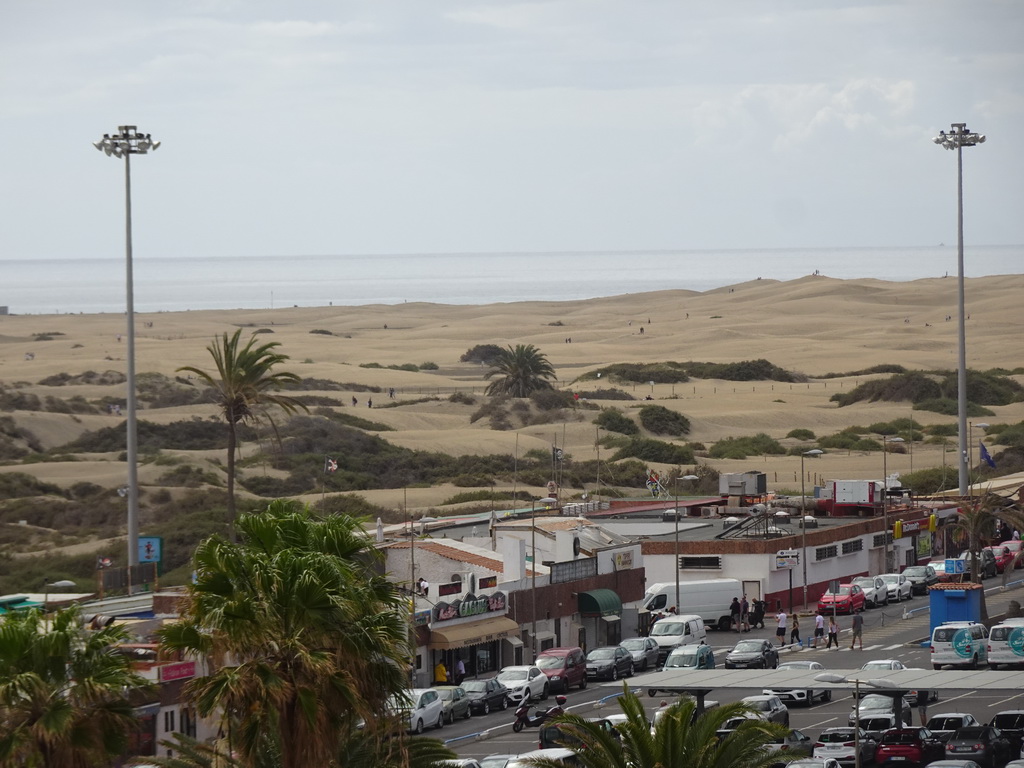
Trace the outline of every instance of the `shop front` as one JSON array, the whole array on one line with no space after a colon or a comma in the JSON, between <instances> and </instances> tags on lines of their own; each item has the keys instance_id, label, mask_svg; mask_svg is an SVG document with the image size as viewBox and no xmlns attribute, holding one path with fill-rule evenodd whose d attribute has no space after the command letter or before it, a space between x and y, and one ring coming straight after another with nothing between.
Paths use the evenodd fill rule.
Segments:
<instances>
[{"instance_id":1,"label":"shop front","mask_svg":"<svg viewBox=\"0 0 1024 768\"><path fill-rule=\"evenodd\" d=\"M442 662L452 683L457 682L457 671L460 660L465 669L464 677L486 676L496 673L503 666L516 663L516 650L521 661L522 644L519 638L520 626L505 615L507 600L504 593L497 592L486 596L466 595L464 599L451 602L439 602L433 607L428 644L432 669Z\"/></svg>"},{"instance_id":2,"label":"shop front","mask_svg":"<svg viewBox=\"0 0 1024 768\"><path fill-rule=\"evenodd\" d=\"M620 596L612 589L595 589L578 593L578 607L586 637L582 646L584 650L609 645L617 645L622 639L621 617L622 611L622 602Z\"/></svg>"}]
</instances>

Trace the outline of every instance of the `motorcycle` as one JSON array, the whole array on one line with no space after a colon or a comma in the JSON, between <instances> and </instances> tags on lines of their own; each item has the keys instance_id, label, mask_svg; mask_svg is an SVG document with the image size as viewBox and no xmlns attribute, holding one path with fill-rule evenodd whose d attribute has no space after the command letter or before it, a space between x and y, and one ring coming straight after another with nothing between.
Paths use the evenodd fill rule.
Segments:
<instances>
[{"instance_id":1,"label":"motorcycle","mask_svg":"<svg viewBox=\"0 0 1024 768\"><path fill-rule=\"evenodd\" d=\"M556 704L545 711L541 712L538 708L532 717L529 713L529 705L524 702L515 712L515 720L513 724L513 731L517 733L522 731L524 727L538 727L548 720L564 712L563 707L567 700L565 696L560 695L555 698Z\"/></svg>"}]
</instances>

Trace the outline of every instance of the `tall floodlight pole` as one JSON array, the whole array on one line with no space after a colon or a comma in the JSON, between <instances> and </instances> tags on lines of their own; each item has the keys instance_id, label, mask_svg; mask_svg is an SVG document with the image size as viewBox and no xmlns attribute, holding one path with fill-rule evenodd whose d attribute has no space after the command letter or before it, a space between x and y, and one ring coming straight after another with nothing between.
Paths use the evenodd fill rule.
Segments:
<instances>
[{"instance_id":1,"label":"tall floodlight pole","mask_svg":"<svg viewBox=\"0 0 1024 768\"><path fill-rule=\"evenodd\" d=\"M691 481L698 480L699 476L690 474L676 478L675 489L675 507L674 511L675 531L674 557L675 561L675 606L677 609L681 605L680 592L680 576L679 561L680 557L679 548L679 508L678 481Z\"/></svg>"},{"instance_id":2,"label":"tall floodlight pole","mask_svg":"<svg viewBox=\"0 0 1024 768\"><path fill-rule=\"evenodd\" d=\"M801 513L802 547L801 557L802 569L803 593L803 605L805 609L808 604L808 583L807 550L806 531L807 525L804 460L806 456L819 456L824 452L819 449L813 449L801 453Z\"/></svg>"},{"instance_id":3,"label":"tall floodlight pole","mask_svg":"<svg viewBox=\"0 0 1024 768\"><path fill-rule=\"evenodd\" d=\"M957 381L958 395L958 444L960 457L958 474L960 496L966 496L968 492L969 478L968 474L969 466L967 418L967 380L966 357L964 279L963 197L962 148L974 146L986 142L986 137L980 134L969 132L965 123L953 123L949 133L942 131L932 141L946 149L957 151L958 271L958 375Z\"/></svg>"},{"instance_id":4,"label":"tall floodlight pole","mask_svg":"<svg viewBox=\"0 0 1024 768\"><path fill-rule=\"evenodd\" d=\"M117 135L104 134L103 139L93 145L108 156L123 157L125 162L126 264L126 287L127 417L127 440L128 486L127 490L128 510L127 524L128 536L128 559L129 569L139 564L138 541L138 506L139 502L138 483L137 409L136 390L134 309L130 155L145 154L160 147L161 142L152 140L151 135L139 133L136 126L119 126ZM131 588L131 570L129 570L129 588Z\"/></svg>"},{"instance_id":5,"label":"tall floodlight pole","mask_svg":"<svg viewBox=\"0 0 1024 768\"><path fill-rule=\"evenodd\" d=\"M903 438L897 437L889 438L883 434L883 498L882 503L883 507L884 529L883 533L885 545L885 572L889 573L895 570L894 565L891 561L892 556L890 535L889 528L888 479L887 472L887 456L889 444L904 442Z\"/></svg>"}]
</instances>

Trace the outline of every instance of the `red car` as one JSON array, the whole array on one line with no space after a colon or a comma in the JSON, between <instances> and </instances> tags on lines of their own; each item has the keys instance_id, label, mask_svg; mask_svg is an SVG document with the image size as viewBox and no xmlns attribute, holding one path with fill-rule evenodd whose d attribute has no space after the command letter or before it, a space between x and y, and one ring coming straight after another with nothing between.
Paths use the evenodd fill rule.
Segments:
<instances>
[{"instance_id":1,"label":"red car","mask_svg":"<svg viewBox=\"0 0 1024 768\"><path fill-rule=\"evenodd\" d=\"M1013 562L1014 554L1007 545L1001 545L990 546L986 548L993 552L998 573L1003 573L1007 567Z\"/></svg>"},{"instance_id":2,"label":"red car","mask_svg":"<svg viewBox=\"0 0 1024 768\"><path fill-rule=\"evenodd\" d=\"M892 762L913 763L919 766L923 766L931 762L945 758L945 747L942 741L928 729L921 727L911 727L909 728L894 728L884 732L876 749L874 761L880 767Z\"/></svg>"},{"instance_id":3,"label":"red car","mask_svg":"<svg viewBox=\"0 0 1024 768\"><path fill-rule=\"evenodd\" d=\"M826 592L819 599L817 607L818 611L825 613L839 612L852 614L857 610L865 609L866 598L863 590L856 584L839 584L837 592Z\"/></svg>"}]
</instances>

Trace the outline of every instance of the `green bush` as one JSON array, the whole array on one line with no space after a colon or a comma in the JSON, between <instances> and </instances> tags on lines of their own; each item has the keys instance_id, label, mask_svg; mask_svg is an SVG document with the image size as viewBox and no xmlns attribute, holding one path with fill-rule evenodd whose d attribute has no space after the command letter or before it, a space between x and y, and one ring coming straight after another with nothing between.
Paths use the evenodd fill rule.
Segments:
<instances>
[{"instance_id":1,"label":"green bush","mask_svg":"<svg viewBox=\"0 0 1024 768\"><path fill-rule=\"evenodd\" d=\"M631 419L620 411L613 408L608 408L602 410L594 421L596 425L609 431L627 435L634 435L639 434L640 430L639 426Z\"/></svg>"},{"instance_id":2,"label":"green bush","mask_svg":"<svg viewBox=\"0 0 1024 768\"><path fill-rule=\"evenodd\" d=\"M815 433L808 429L802 429L798 428L790 431L786 436L788 438L804 441L810 441L815 439Z\"/></svg>"},{"instance_id":3,"label":"green bush","mask_svg":"<svg viewBox=\"0 0 1024 768\"><path fill-rule=\"evenodd\" d=\"M913 410L919 410L937 413L943 415L947 415L954 416L958 414L958 404L955 399L945 398L939 398L922 401L913 405ZM995 416L994 412L989 409L969 401L967 405L967 413L968 417Z\"/></svg>"},{"instance_id":4,"label":"green bush","mask_svg":"<svg viewBox=\"0 0 1024 768\"><path fill-rule=\"evenodd\" d=\"M461 392L456 392L449 396L448 401L450 402L468 405L476 405L476 398L469 394Z\"/></svg>"},{"instance_id":5,"label":"green bush","mask_svg":"<svg viewBox=\"0 0 1024 768\"><path fill-rule=\"evenodd\" d=\"M710 448L709 457L719 459L726 458L735 459L744 459L752 455L786 455L786 449L777 441L764 433L759 433L755 435L737 438L729 437L718 441Z\"/></svg>"},{"instance_id":6,"label":"green bush","mask_svg":"<svg viewBox=\"0 0 1024 768\"><path fill-rule=\"evenodd\" d=\"M564 390L546 389L532 391L529 398L537 408L543 411L549 411L561 408L572 408L575 404L575 399L572 393Z\"/></svg>"},{"instance_id":7,"label":"green bush","mask_svg":"<svg viewBox=\"0 0 1024 768\"><path fill-rule=\"evenodd\" d=\"M492 344L486 344L482 345L477 345L471 348L460 357L460 362L468 362L481 363L485 365L493 365L496 361L500 359L505 350L500 346Z\"/></svg>"},{"instance_id":8,"label":"green bush","mask_svg":"<svg viewBox=\"0 0 1024 768\"><path fill-rule=\"evenodd\" d=\"M634 396L623 390L616 388L609 388L607 389L583 390L577 391L581 399L598 400L626 400L631 401L636 399Z\"/></svg>"},{"instance_id":9,"label":"green bush","mask_svg":"<svg viewBox=\"0 0 1024 768\"><path fill-rule=\"evenodd\" d=\"M954 423L949 424L935 424L924 427L924 430L927 434L939 437L946 436L946 437L958 435L958 424Z\"/></svg>"},{"instance_id":10,"label":"green bush","mask_svg":"<svg viewBox=\"0 0 1024 768\"><path fill-rule=\"evenodd\" d=\"M628 458L635 458L648 462L655 462L669 464L680 464L691 463L695 460L693 452L688 446L681 446L657 440L645 438L632 438L612 456L612 461L617 461Z\"/></svg>"},{"instance_id":11,"label":"green bush","mask_svg":"<svg viewBox=\"0 0 1024 768\"><path fill-rule=\"evenodd\" d=\"M650 405L639 408L639 418L643 427L654 434L664 434L672 436L682 436L688 434L691 426L688 419L680 413L658 405Z\"/></svg>"},{"instance_id":12,"label":"green bush","mask_svg":"<svg viewBox=\"0 0 1024 768\"><path fill-rule=\"evenodd\" d=\"M428 361L422 363L418 365L419 370L439 370L439 366L434 362Z\"/></svg>"}]
</instances>

